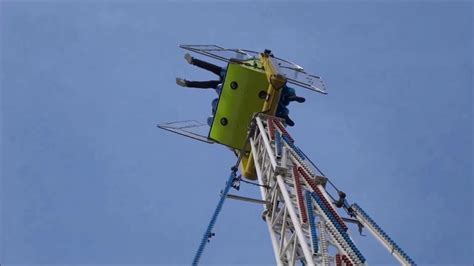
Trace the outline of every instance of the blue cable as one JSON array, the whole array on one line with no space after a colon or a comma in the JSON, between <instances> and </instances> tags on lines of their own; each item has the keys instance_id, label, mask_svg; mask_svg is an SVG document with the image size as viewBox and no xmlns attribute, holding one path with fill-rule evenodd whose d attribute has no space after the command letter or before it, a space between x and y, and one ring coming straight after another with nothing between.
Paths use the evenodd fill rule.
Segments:
<instances>
[{"instance_id":1,"label":"blue cable","mask_svg":"<svg viewBox=\"0 0 474 266\"><path fill-rule=\"evenodd\" d=\"M212 230L214 226L218 216L220 213L226 197L229 191L233 181L235 177L236 179L236 174L234 170L230 175L220 199L215 210L208 226L205 232L200 244L193 260L192 265L198 265L198 263L203 252L208 242L210 235L211 237Z\"/></svg>"}]
</instances>

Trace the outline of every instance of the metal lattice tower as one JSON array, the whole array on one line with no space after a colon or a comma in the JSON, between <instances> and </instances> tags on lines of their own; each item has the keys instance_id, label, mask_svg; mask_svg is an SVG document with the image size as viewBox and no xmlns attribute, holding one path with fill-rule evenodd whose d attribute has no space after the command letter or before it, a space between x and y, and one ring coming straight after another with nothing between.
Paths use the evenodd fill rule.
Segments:
<instances>
[{"instance_id":1,"label":"metal lattice tower","mask_svg":"<svg viewBox=\"0 0 474 266\"><path fill-rule=\"evenodd\" d=\"M366 264L366 259L358 249L350 237L345 221L351 220L372 233L402 265L415 265L413 260L356 204L350 205L344 200L343 207L354 219L343 218L339 215L333 199L326 190L327 178L313 165L299 148L295 145L294 141L277 118L259 114L253 121L250 139L250 144L259 183L262 200L265 202L263 217L268 227L276 261L278 265L294 265L299 262L305 265L361 265Z\"/></svg>"}]
</instances>

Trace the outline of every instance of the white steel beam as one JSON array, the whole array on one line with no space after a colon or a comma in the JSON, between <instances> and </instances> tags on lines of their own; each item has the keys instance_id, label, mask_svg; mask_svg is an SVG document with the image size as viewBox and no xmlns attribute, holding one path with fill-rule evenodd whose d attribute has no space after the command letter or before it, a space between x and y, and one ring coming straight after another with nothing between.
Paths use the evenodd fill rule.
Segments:
<instances>
[{"instance_id":1,"label":"white steel beam","mask_svg":"<svg viewBox=\"0 0 474 266\"><path fill-rule=\"evenodd\" d=\"M276 169L277 164L275 158L275 157L271 148L269 139L265 133L266 132L262 122L260 118L258 116L256 119L258 127L260 132L260 136L261 136L263 140L265 145L266 151L268 154L269 158L274 170Z\"/></svg>"},{"instance_id":2,"label":"white steel beam","mask_svg":"<svg viewBox=\"0 0 474 266\"><path fill-rule=\"evenodd\" d=\"M256 148L255 143L253 139L250 139L251 149L253 155L255 167L256 169L258 181L260 185L259 187L261 192L262 200L268 200L266 189L263 186L265 185L262 178L262 173L260 165L260 163L257 159L258 157ZM277 265L282 266L283 265L279 257L278 244L277 239L273 230L271 222L271 215L270 217L268 211L267 207L264 207L265 210L264 213L265 220L269 231L272 244Z\"/></svg>"},{"instance_id":3,"label":"white steel beam","mask_svg":"<svg viewBox=\"0 0 474 266\"><path fill-rule=\"evenodd\" d=\"M281 175L277 175L277 181L286 206L293 224L294 228L304 255L308 265L314 265L313 258L306 241L303 232L299 223L299 219L293 207L292 202Z\"/></svg>"}]
</instances>

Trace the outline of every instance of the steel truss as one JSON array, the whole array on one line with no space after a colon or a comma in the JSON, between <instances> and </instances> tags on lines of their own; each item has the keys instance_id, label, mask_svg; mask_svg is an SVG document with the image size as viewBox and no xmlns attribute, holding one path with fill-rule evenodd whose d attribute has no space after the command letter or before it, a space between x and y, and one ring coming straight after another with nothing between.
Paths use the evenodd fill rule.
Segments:
<instances>
[{"instance_id":1,"label":"steel truss","mask_svg":"<svg viewBox=\"0 0 474 266\"><path fill-rule=\"evenodd\" d=\"M262 200L265 202L262 216L268 227L277 265L294 265L298 263L305 265L362 265L367 264L365 258L357 248L347 232L348 228L337 212L331 196L327 193L325 188L327 180L318 169L307 163L307 159L302 151L294 145L294 141L285 129L278 118L259 114L253 121L250 139L251 150L259 183ZM349 206L345 206L360 224L367 227L401 263L414 265L413 261L383 232L359 206Z\"/></svg>"}]
</instances>

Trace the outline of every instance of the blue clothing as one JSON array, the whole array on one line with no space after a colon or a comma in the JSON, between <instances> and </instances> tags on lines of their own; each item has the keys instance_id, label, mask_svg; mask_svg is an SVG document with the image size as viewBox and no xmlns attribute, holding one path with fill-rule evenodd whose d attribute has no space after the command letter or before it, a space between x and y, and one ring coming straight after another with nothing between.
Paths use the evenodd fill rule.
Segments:
<instances>
[{"instance_id":1,"label":"blue clothing","mask_svg":"<svg viewBox=\"0 0 474 266\"><path fill-rule=\"evenodd\" d=\"M217 110L217 106L218 104L219 98L214 98L211 103L212 111L212 115L207 118L207 123L211 128L214 118L215 114ZM222 86L221 86L217 88L216 89L217 92L218 88L221 90ZM219 90L218 95L220 92Z\"/></svg>"},{"instance_id":2,"label":"blue clothing","mask_svg":"<svg viewBox=\"0 0 474 266\"><path fill-rule=\"evenodd\" d=\"M211 116L207 118L207 124L210 126L212 126L213 121L214 117L212 116Z\"/></svg>"},{"instance_id":3,"label":"blue clothing","mask_svg":"<svg viewBox=\"0 0 474 266\"><path fill-rule=\"evenodd\" d=\"M275 115L278 117L285 119L285 120L288 125L293 126L294 122L289 118L289 114L290 112L288 108L287 107L290 103L289 97L295 97L296 93L294 89L289 87L285 85L282 89L281 95L280 98Z\"/></svg>"},{"instance_id":4,"label":"blue clothing","mask_svg":"<svg viewBox=\"0 0 474 266\"><path fill-rule=\"evenodd\" d=\"M218 101L220 99L216 98L211 102L212 110L212 114L214 115L216 113Z\"/></svg>"},{"instance_id":5,"label":"blue clothing","mask_svg":"<svg viewBox=\"0 0 474 266\"><path fill-rule=\"evenodd\" d=\"M220 72L220 75L219 75L221 79L221 80L225 80L226 70L227 72L227 67L223 68L222 68Z\"/></svg>"},{"instance_id":6,"label":"blue clothing","mask_svg":"<svg viewBox=\"0 0 474 266\"><path fill-rule=\"evenodd\" d=\"M284 118L288 116L290 112L289 109L281 104L279 104L276 111L276 114L275 114L277 117Z\"/></svg>"},{"instance_id":7,"label":"blue clothing","mask_svg":"<svg viewBox=\"0 0 474 266\"><path fill-rule=\"evenodd\" d=\"M286 117L289 115L289 109L286 107L288 106L290 102L288 99L288 97L292 96L296 96L296 93L294 89L289 87L285 85L282 89L280 100L277 107L276 114L277 117L285 118Z\"/></svg>"},{"instance_id":8,"label":"blue clothing","mask_svg":"<svg viewBox=\"0 0 474 266\"><path fill-rule=\"evenodd\" d=\"M289 87L285 85L282 90L280 100L280 104L282 104L284 106L288 106L290 102L287 97L296 96L296 93L294 89Z\"/></svg>"},{"instance_id":9,"label":"blue clothing","mask_svg":"<svg viewBox=\"0 0 474 266\"><path fill-rule=\"evenodd\" d=\"M220 94L222 90L222 83L221 83L217 85L215 89L215 90L217 94L217 95L221 95Z\"/></svg>"}]
</instances>

